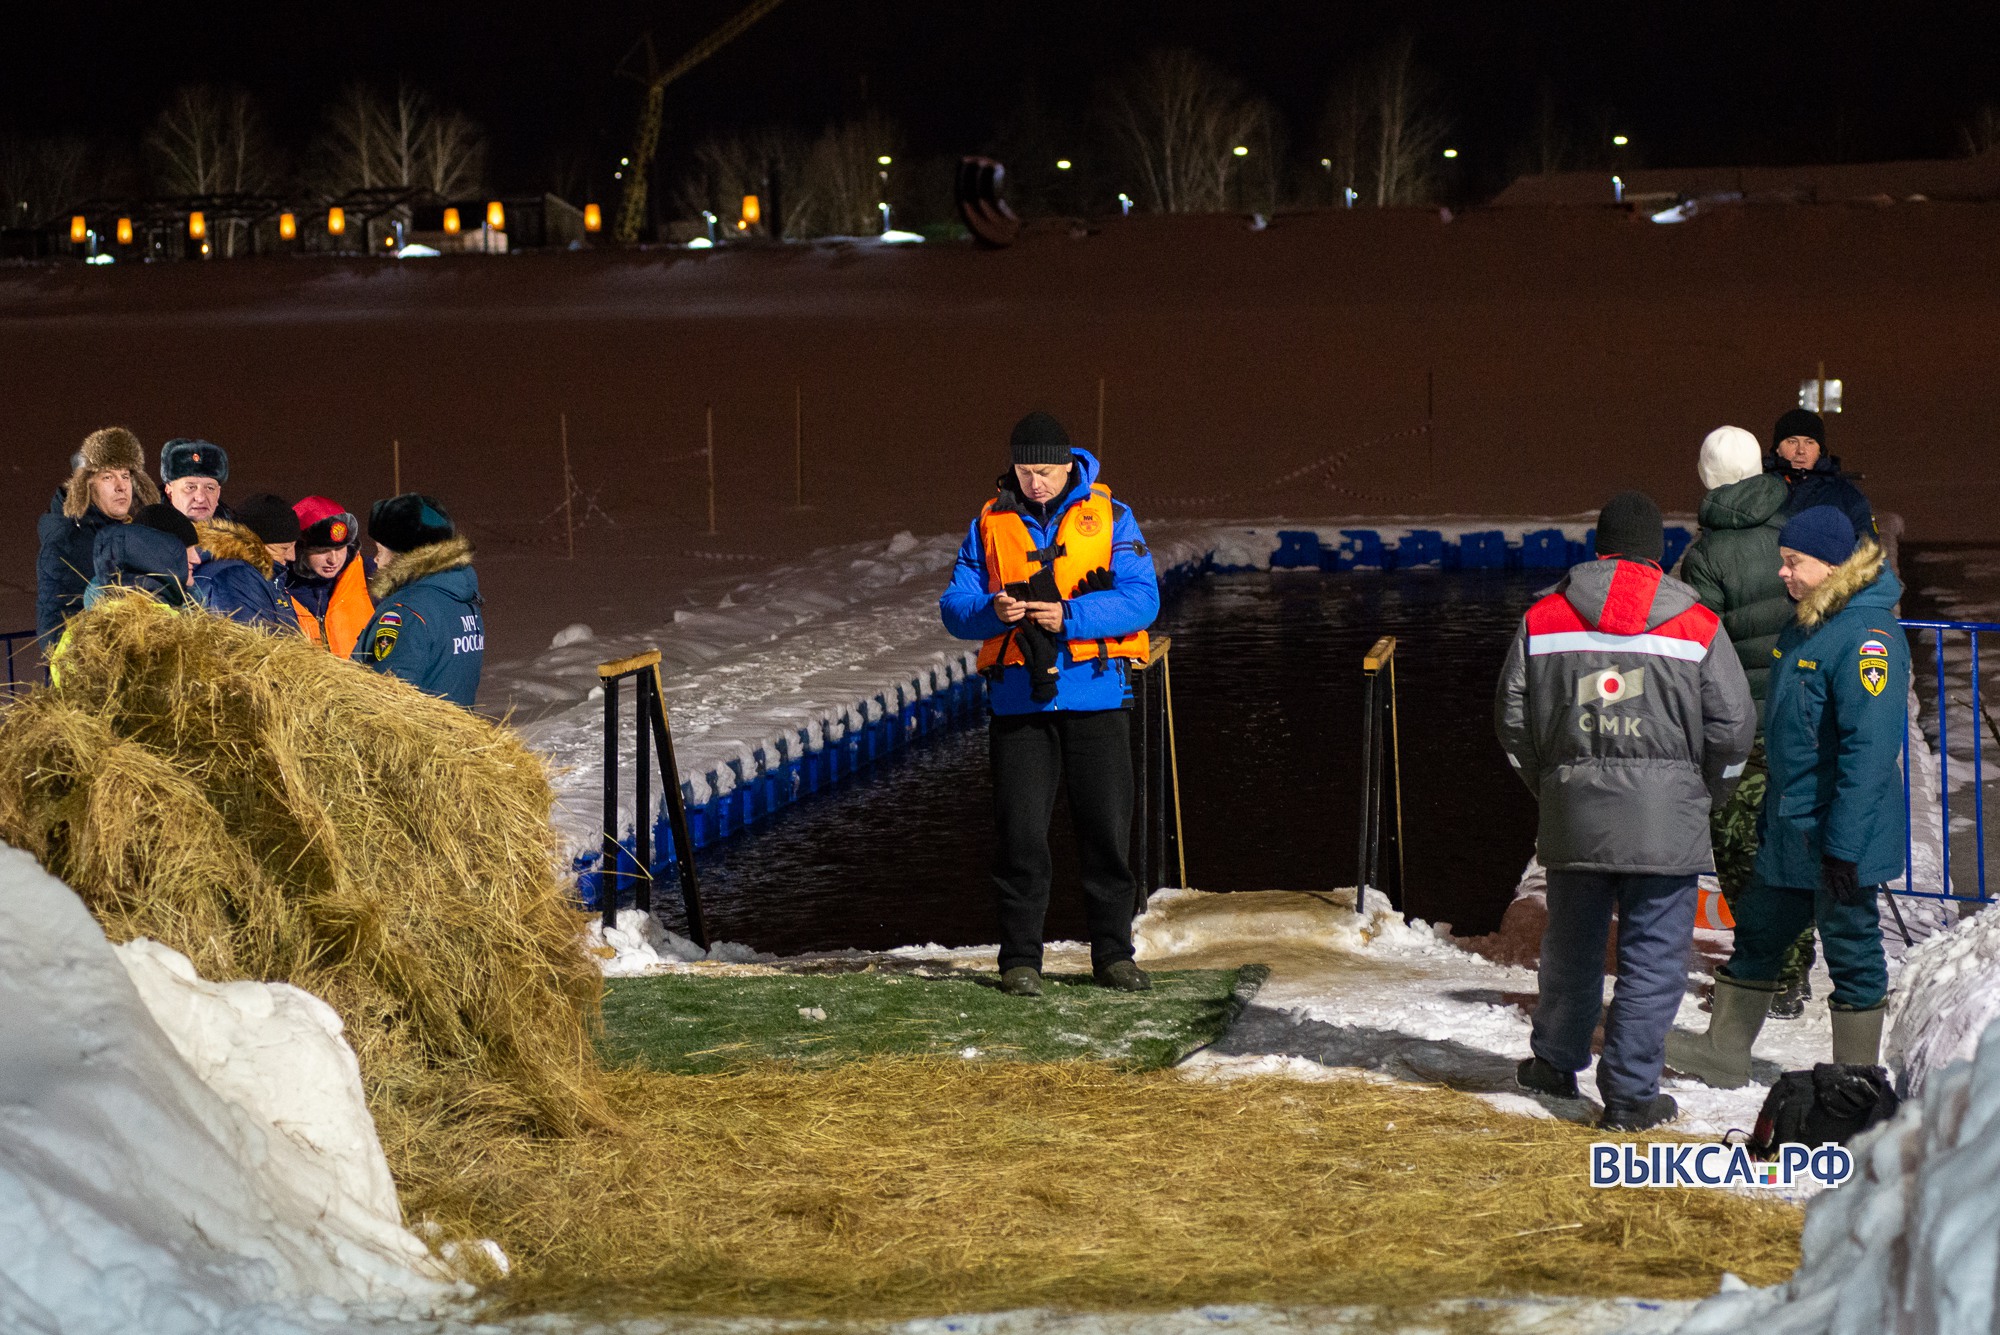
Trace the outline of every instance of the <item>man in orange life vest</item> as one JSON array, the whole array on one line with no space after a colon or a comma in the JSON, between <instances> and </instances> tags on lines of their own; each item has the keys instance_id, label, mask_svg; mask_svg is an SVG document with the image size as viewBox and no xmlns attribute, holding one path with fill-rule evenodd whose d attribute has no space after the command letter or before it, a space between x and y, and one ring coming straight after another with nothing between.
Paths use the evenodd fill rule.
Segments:
<instances>
[{"instance_id":1,"label":"man in orange life vest","mask_svg":"<svg viewBox=\"0 0 2000 1335\"><path fill-rule=\"evenodd\" d=\"M304 498L294 506L302 529L286 585L301 629L310 640L327 648L337 657L350 658L354 645L375 614L374 604L367 585L372 572L360 550L360 529L354 516L333 500L317 495Z\"/></svg>"},{"instance_id":2,"label":"man in orange life vest","mask_svg":"<svg viewBox=\"0 0 2000 1335\"><path fill-rule=\"evenodd\" d=\"M983 641L978 664L990 683L990 752L996 804L996 848L992 872L999 903L1001 988L1013 996L1040 996L1043 928L1053 873L1047 837L1059 784L1065 777L1078 847L1096 981L1103 986L1138 992L1151 984L1134 962L1131 929L1135 892L1128 851L1135 789L1129 741L1130 666L1148 653L1146 632L1160 606L1156 572L1131 512L1096 481L1099 463L1089 452L1073 448L1060 423L1037 411L1018 422L1011 437L1012 464L968 534L939 607L944 624L955 637Z\"/></svg>"}]
</instances>

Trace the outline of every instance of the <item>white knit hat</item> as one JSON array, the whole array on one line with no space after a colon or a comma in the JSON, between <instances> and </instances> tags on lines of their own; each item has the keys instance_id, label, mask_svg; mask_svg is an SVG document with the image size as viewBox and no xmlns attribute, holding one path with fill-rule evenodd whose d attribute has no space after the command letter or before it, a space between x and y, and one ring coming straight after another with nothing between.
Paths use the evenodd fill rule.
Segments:
<instances>
[{"instance_id":1,"label":"white knit hat","mask_svg":"<svg viewBox=\"0 0 2000 1335\"><path fill-rule=\"evenodd\" d=\"M1755 476L1763 471L1762 449L1756 437L1746 430L1733 426L1723 426L1712 431L1705 437L1700 451L1698 469L1700 479L1705 489L1710 490Z\"/></svg>"}]
</instances>

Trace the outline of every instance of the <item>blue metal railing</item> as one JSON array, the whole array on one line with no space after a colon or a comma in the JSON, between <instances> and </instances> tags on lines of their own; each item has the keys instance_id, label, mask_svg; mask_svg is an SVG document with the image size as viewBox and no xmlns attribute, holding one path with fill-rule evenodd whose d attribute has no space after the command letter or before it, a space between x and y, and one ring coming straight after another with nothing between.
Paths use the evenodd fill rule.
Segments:
<instances>
[{"instance_id":1,"label":"blue metal railing","mask_svg":"<svg viewBox=\"0 0 2000 1335\"><path fill-rule=\"evenodd\" d=\"M0 633L0 655L4 655L4 681L0 681L0 696L10 696L24 692L41 681L44 674L37 663L36 634L33 629Z\"/></svg>"},{"instance_id":2,"label":"blue metal railing","mask_svg":"<svg viewBox=\"0 0 2000 1335\"><path fill-rule=\"evenodd\" d=\"M1934 682L1937 735L1940 875L1936 892L1916 889L1916 836L1912 794L1911 731L1906 718L1903 762L1906 827L1905 886L1892 892L1899 895L1983 905L1994 902L1987 885L1983 789L1983 726L1995 727L1983 704L1980 671L1980 636L2000 632L2000 623L1927 620L1902 620L1904 630L1931 633L1931 667ZM1977 894L1952 894L1952 762L1950 750L1952 699L1946 673L1946 638L1964 633L1968 643L1969 705L1972 746L1973 857Z\"/></svg>"}]
</instances>

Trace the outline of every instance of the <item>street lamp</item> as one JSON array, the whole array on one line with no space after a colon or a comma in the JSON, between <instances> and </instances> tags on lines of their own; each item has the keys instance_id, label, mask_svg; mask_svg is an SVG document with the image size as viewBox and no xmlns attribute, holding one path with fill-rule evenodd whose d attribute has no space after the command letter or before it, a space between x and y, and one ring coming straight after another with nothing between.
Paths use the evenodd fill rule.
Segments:
<instances>
[{"instance_id":1,"label":"street lamp","mask_svg":"<svg viewBox=\"0 0 2000 1335\"><path fill-rule=\"evenodd\" d=\"M493 200L488 203L486 210L486 226L494 231L505 231L505 212L502 203L498 200Z\"/></svg>"},{"instance_id":2,"label":"street lamp","mask_svg":"<svg viewBox=\"0 0 2000 1335\"><path fill-rule=\"evenodd\" d=\"M294 240L297 234L296 216L290 212L282 212L278 221L278 231L280 239L288 242Z\"/></svg>"},{"instance_id":3,"label":"street lamp","mask_svg":"<svg viewBox=\"0 0 2000 1335\"><path fill-rule=\"evenodd\" d=\"M1120 191L1117 196L1121 211L1121 216L1129 216L1134 201L1127 193Z\"/></svg>"},{"instance_id":4,"label":"street lamp","mask_svg":"<svg viewBox=\"0 0 2000 1335\"><path fill-rule=\"evenodd\" d=\"M448 235L460 235L462 225L459 210L454 207L448 207L444 210L442 222L443 231Z\"/></svg>"},{"instance_id":5,"label":"street lamp","mask_svg":"<svg viewBox=\"0 0 2000 1335\"><path fill-rule=\"evenodd\" d=\"M1629 137L1623 134L1613 135L1612 142L1616 147L1626 147L1629 143Z\"/></svg>"},{"instance_id":6,"label":"street lamp","mask_svg":"<svg viewBox=\"0 0 2000 1335\"><path fill-rule=\"evenodd\" d=\"M886 167L892 165L892 156L884 154L878 156L876 160L879 166Z\"/></svg>"},{"instance_id":7,"label":"street lamp","mask_svg":"<svg viewBox=\"0 0 2000 1335\"><path fill-rule=\"evenodd\" d=\"M1246 145L1237 145L1232 150L1233 155L1239 158L1247 157L1249 151Z\"/></svg>"},{"instance_id":8,"label":"street lamp","mask_svg":"<svg viewBox=\"0 0 2000 1335\"><path fill-rule=\"evenodd\" d=\"M81 245L87 240L89 233L87 221L84 215L78 214L71 217L69 233L72 243Z\"/></svg>"},{"instance_id":9,"label":"street lamp","mask_svg":"<svg viewBox=\"0 0 2000 1335\"><path fill-rule=\"evenodd\" d=\"M207 232L205 216L202 211L196 210L189 213L187 226L189 238L193 240L201 240L205 238Z\"/></svg>"},{"instance_id":10,"label":"street lamp","mask_svg":"<svg viewBox=\"0 0 2000 1335\"><path fill-rule=\"evenodd\" d=\"M1459 155L1459 151L1455 148L1447 148L1443 150L1442 156L1446 159L1456 159Z\"/></svg>"},{"instance_id":11,"label":"street lamp","mask_svg":"<svg viewBox=\"0 0 2000 1335\"><path fill-rule=\"evenodd\" d=\"M602 225L602 216L600 204L594 203L586 203L584 210L584 226L586 233L596 234L600 232Z\"/></svg>"},{"instance_id":12,"label":"street lamp","mask_svg":"<svg viewBox=\"0 0 2000 1335\"><path fill-rule=\"evenodd\" d=\"M343 236L346 229L346 221L344 208L337 206L329 208L327 220L327 232L333 236Z\"/></svg>"},{"instance_id":13,"label":"street lamp","mask_svg":"<svg viewBox=\"0 0 2000 1335\"><path fill-rule=\"evenodd\" d=\"M118 245L131 245L134 237L134 231L132 221L129 217L121 217L117 219L116 234Z\"/></svg>"},{"instance_id":14,"label":"street lamp","mask_svg":"<svg viewBox=\"0 0 2000 1335\"><path fill-rule=\"evenodd\" d=\"M1072 161L1064 157L1064 159L1058 159L1055 165L1058 171L1069 171L1072 167Z\"/></svg>"}]
</instances>

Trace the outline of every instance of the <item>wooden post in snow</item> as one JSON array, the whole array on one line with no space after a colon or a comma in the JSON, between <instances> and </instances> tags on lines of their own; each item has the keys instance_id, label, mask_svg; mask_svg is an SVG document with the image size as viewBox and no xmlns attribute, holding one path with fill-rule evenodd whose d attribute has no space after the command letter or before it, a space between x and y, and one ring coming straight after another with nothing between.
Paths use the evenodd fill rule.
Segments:
<instances>
[{"instance_id":1,"label":"wooden post in snow","mask_svg":"<svg viewBox=\"0 0 2000 1335\"><path fill-rule=\"evenodd\" d=\"M1098 377L1097 392L1096 453L1101 464L1103 460L1106 382L1104 376Z\"/></svg>"},{"instance_id":2,"label":"wooden post in snow","mask_svg":"<svg viewBox=\"0 0 2000 1335\"><path fill-rule=\"evenodd\" d=\"M714 536L717 532L716 517L714 437L713 424L713 408L711 403L705 408L706 431L707 503L707 533Z\"/></svg>"},{"instance_id":3,"label":"wooden post in snow","mask_svg":"<svg viewBox=\"0 0 2000 1335\"><path fill-rule=\"evenodd\" d=\"M393 484L392 495L402 495L400 464L400 444L399 439L392 439L392 472Z\"/></svg>"},{"instance_id":4,"label":"wooden post in snow","mask_svg":"<svg viewBox=\"0 0 2000 1335\"><path fill-rule=\"evenodd\" d=\"M569 560L574 560L573 492L574 488L570 457L567 441L566 413L559 413L559 428L561 444L562 474L565 491L564 509L567 555Z\"/></svg>"},{"instance_id":5,"label":"wooden post in snow","mask_svg":"<svg viewBox=\"0 0 2000 1335\"><path fill-rule=\"evenodd\" d=\"M802 426L802 387L795 383L795 412L794 416L795 458L795 510L802 510L806 508L803 499Z\"/></svg>"}]
</instances>

